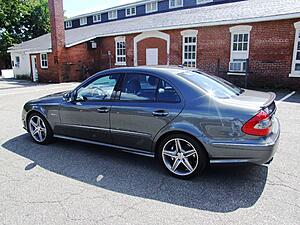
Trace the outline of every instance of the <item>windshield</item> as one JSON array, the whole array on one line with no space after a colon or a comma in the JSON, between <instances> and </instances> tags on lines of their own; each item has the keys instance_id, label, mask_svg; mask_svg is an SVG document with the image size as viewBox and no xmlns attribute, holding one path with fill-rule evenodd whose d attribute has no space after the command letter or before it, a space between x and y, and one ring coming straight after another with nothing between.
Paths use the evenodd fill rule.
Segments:
<instances>
[{"instance_id":1,"label":"windshield","mask_svg":"<svg viewBox=\"0 0 300 225\"><path fill-rule=\"evenodd\" d=\"M178 74L180 75L189 81L202 89L210 95L215 97L218 98L229 98L231 97L240 95L244 90L225 80L221 78L196 71L188 71Z\"/></svg>"}]
</instances>

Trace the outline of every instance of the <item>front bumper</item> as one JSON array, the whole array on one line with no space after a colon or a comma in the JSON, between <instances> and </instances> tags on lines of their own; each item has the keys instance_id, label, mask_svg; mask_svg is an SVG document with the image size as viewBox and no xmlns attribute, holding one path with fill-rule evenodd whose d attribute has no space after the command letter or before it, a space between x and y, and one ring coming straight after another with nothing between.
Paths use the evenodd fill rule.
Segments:
<instances>
[{"instance_id":1,"label":"front bumper","mask_svg":"<svg viewBox=\"0 0 300 225\"><path fill-rule=\"evenodd\" d=\"M273 157L278 147L280 134L280 124L278 119L274 117L273 122L273 127L272 131L269 136L265 137L265 138L253 141L246 141L244 140L240 142L215 142L211 144L211 152L213 152L210 162L213 164L234 163L247 163L264 164L270 161Z\"/></svg>"}]
</instances>

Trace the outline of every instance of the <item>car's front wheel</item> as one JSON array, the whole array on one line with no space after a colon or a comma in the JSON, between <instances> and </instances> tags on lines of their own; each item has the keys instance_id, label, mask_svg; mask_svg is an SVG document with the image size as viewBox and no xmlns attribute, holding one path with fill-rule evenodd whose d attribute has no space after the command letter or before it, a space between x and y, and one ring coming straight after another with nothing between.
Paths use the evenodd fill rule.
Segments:
<instances>
[{"instance_id":1,"label":"car's front wheel","mask_svg":"<svg viewBox=\"0 0 300 225\"><path fill-rule=\"evenodd\" d=\"M35 142L39 143L40 144L46 144L50 142L53 136L53 133L51 128L47 121L43 116L38 113L33 113L29 116L28 121L28 131Z\"/></svg>"},{"instance_id":2,"label":"car's front wheel","mask_svg":"<svg viewBox=\"0 0 300 225\"><path fill-rule=\"evenodd\" d=\"M190 178L194 176L203 172L207 165L208 158L206 153L202 146L193 138L188 135L182 134L174 134L167 137L160 143L159 148L159 159L161 163L168 172L173 176L179 178L184 178L182 179Z\"/></svg>"}]
</instances>

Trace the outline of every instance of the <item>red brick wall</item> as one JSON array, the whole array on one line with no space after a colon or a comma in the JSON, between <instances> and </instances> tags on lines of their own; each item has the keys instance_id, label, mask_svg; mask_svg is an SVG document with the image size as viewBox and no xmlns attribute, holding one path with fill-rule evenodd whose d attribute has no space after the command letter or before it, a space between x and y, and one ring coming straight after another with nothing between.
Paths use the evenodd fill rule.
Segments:
<instances>
[{"instance_id":1,"label":"red brick wall","mask_svg":"<svg viewBox=\"0 0 300 225\"><path fill-rule=\"evenodd\" d=\"M300 78L288 78L291 69L295 32L294 23L300 20L300 19L244 24L252 26L250 37L250 52L249 57L250 69L249 82L250 86L261 86L282 87L300 89ZM228 66L230 59L231 34L229 28L233 26L227 25L222 26L204 27L198 28L197 66L201 70L224 77L230 81L244 83L244 76L233 76L227 75ZM67 49L65 59L70 68L64 69L68 75L66 80L78 80L81 76L77 68L81 65L86 65L93 72L113 67L115 67L115 37L97 38L98 48L94 50L87 49L87 42ZM166 57L166 42L156 38L148 38L138 43L139 64L145 64L145 49L159 46L159 64L165 64ZM170 60L170 65L178 65L182 64L182 37L180 33L183 30L170 30L168 31L161 31L170 34L171 41ZM126 36L127 66L134 66L133 40L139 33ZM56 80L52 76L42 69L40 74L47 74L45 81L49 78ZM49 55L49 69L53 59ZM218 71L218 60L221 62ZM109 50L112 56L107 55ZM111 67L108 59L111 58Z\"/></svg>"},{"instance_id":2,"label":"red brick wall","mask_svg":"<svg viewBox=\"0 0 300 225\"><path fill-rule=\"evenodd\" d=\"M32 68L32 64L31 57L32 55L36 55L37 59L37 67L39 76L38 81L41 82L59 82L59 79L56 73L52 73L52 69L57 67L56 66L54 63L53 55L52 54L48 54L48 69L42 69L41 67L40 54L31 54L30 57L30 68ZM31 74L31 79L32 78L33 74Z\"/></svg>"},{"instance_id":3,"label":"red brick wall","mask_svg":"<svg viewBox=\"0 0 300 225\"><path fill-rule=\"evenodd\" d=\"M117 67L115 66L116 60L115 55L116 51L115 46L115 36L111 37L109 37L101 38L99 47L100 61L101 69L108 69L111 67ZM134 64L134 58L133 41L134 37L138 34L132 34L130 35L126 35L126 62L127 66L133 66ZM107 54L110 50L111 55Z\"/></svg>"},{"instance_id":4,"label":"red brick wall","mask_svg":"<svg viewBox=\"0 0 300 225\"><path fill-rule=\"evenodd\" d=\"M147 38L137 43L138 55L138 64L139 66L146 65L146 49L149 48L158 48L158 64L161 65L167 65L167 43L165 40L157 38Z\"/></svg>"}]
</instances>

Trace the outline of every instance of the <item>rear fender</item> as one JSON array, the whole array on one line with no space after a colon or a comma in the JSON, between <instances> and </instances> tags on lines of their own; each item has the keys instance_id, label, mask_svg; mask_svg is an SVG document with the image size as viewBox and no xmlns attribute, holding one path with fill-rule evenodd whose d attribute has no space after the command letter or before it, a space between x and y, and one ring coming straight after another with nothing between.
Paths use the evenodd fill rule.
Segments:
<instances>
[{"instance_id":1,"label":"rear fender","mask_svg":"<svg viewBox=\"0 0 300 225\"><path fill-rule=\"evenodd\" d=\"M161 137L166 135L169 133L180 132L188 134L194 137L206 148L206 145L207 147L209 141L207 137L195 126L192 124L185 122L174 122L170 124L169 124L160 131L159 132L155 137L152 144L152 152L156 153L156 147Z\"/></svg>"}]
</instances>

